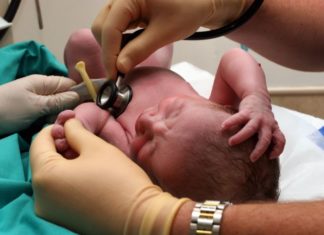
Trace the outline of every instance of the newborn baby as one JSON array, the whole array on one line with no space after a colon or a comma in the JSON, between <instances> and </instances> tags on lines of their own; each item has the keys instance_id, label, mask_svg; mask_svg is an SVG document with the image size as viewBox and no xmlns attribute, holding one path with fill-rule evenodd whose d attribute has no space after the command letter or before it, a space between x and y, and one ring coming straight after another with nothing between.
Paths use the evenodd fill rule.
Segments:
<instances>
[{"instance_id":1,"label":"newborn baby","mask_svg":"<svg viewBox=\"0 0 324 235\"><path fill-rule=\"evenodd\" d=\"M258 64L247 53L237 48L225 54L220 63L210 99L199 96L193 88L179 76L168 69L171 60L172 50L169 46L159 50L136 68L126 75L125 81L133 89L133 97L126 110L116 119L107 111L99 108L93 103L80 104L74 111L65 111L60 114L52 130L57 150L67 157L73 157L76 153L70 148L64 137L63 125L70 118L78 118L87 129L119 148L144 169L153 181L167 191L178 197L188 197L198 201L213 198L235 202L242 202L250 200L276 200L278 196L278 187L279 169L278 160L269 160L269 154L273 158L278 156L282 152L285 140L272 114L269 96L266 89L264 75ZM100 49L88 31L81 31L72 37L67 45L65 57L68 68L77 61L84 59L91 77L104 77L103 67L96 70L97 65L94 54L100 55ZM77 82L79 78L71 72L70 76ZM91 71L96 71L96 76L91 75ZM79 49L82 44L83 50Z\"/></svg>"}]
</instances>

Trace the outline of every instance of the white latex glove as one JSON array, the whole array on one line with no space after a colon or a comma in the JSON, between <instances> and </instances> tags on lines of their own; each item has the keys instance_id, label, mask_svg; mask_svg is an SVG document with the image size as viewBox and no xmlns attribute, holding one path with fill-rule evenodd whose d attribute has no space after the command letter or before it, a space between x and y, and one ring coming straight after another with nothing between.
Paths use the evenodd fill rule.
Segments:
<instances>
[{"instance_id":1,"label":"white latex glove","mask_svg":"<svg viewBox=\"0 0 324 235\"><path fill-rule=\"evenodd\" d=\"M28 127L36 120L40 117L47 115L56 114L65 109L70 109L76 106L79 101L79 97L76 92L68 91L71 86L75 85L75 82L68 78L56 76L30 75L30 76L18 79L0 86L0 135L16 132L24 129Z\"/></svg>"},{"instance_id":2,"label":"white latex glove","mask_svg":"<svg viewBox=\"0 0 324 235\"><path fill-rule=\"evenodd\" d=\"M146 0L111 0L99 13L92 26L92 30L98 42L101 44L103 51L104 64L107 70L107 74L109 78L115 78L117 68L121 73L126 73L137 64L141 62L158 49L168 44L178 40L183 39L191 35L201 26L212 28L218 28L238 17L243 11L247 4L245 0ZM120 51L122 34L125 30L136 27L144 27L145 31L135 39L130 42Z\"/></svg>"},{"instance_id":3,"label":"white latex glove","mask_svg":"<svg viewBox=\"0 0 324 235\"><path fill-rule=\"evenodd\" d=\"M65 123L64 129L66 138L72 149L80 155L74 159L66 159L56 151L54 141L51 135L51 126L44 128L37 136L31 145L30 156L32 175L32 180L35 198L35 209L37 214L46 219L83 234L87 234L162 235L169 234L174 217L181 205L188 200L175 198L168 194L161 191L159 187L154 185L144 171L117 148L86 130L78 120L71 119Z\"/></svg>"}]
</instances>

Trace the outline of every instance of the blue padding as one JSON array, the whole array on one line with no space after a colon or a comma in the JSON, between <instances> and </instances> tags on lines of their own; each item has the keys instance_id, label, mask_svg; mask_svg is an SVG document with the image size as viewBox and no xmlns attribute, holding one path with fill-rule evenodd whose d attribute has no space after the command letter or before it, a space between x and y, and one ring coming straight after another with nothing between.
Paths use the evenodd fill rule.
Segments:
<instances>
[{"instance_id":1,"label":"blue padding","mask_svg":"<svg viewBox=\"0 0 324 235\"><path fill-rule=\"evenodd\" d=\"M23 234L34 235L43 235L50 234L67 235L76 234L66 229L46 221L36 216L34 212L34 208L33 193L31 183L31 173L29 165L29 154L30 140L22 137L21 133L13 133L15 134L0 138L0 235L19 235ZM59 62L46 47L33 41L27 41L0 48L0 84L6 83L18 78L32 74L57 75L66 75L67 71L64 65Z\"/></svg>"}]
</instances>

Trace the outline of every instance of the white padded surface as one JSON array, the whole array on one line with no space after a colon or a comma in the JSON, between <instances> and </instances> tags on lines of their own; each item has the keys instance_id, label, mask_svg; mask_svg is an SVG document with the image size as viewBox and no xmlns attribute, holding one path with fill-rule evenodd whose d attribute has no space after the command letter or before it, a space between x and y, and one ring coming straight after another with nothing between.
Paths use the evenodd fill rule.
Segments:
<instances>
[{"instance_id":1,"label":"white padded surface","mask_svg":"<svg viewBox=\"0 0 324 235\"><path fill-rule=\"evenodd\" d=\"M324 199L324 134L319 131L324 125L324 120L305 114L281 107L273 105L273 111L281 129L285 135L286 139L286 145L284 151L280 157L281 174L280 179L280 201ZM197 90L199 94L207 98L209 97L214 79L214 75L187 62L182 62L172 66L172 70L178 73L185 79Z\"/></svg>"}]
</instances>

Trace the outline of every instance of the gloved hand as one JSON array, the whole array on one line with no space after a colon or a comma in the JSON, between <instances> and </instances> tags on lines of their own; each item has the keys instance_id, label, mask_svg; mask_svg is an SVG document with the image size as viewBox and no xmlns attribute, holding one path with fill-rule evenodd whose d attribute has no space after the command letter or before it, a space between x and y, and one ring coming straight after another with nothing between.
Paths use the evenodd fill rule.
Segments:
<instances>
[{"instance_id":1,"label":"gloved hand","mask_svg":"<svg viewBox=\"0 0 324 235\"><path fill-rule=\"evenodd\" d=\"M104 64L107 70L107 74L109 78L116 78L116 69L122 73L126 73L137 64L141 62L158 49L170 43L187 37L191 35L201 26L209 28L217 28L238 17L246 6L245 0L177 0L111 0L101 11L93 23L92 30L97 40L102 46L104 57ZM130 42L120 51L122 33L128 29L138 27L146 27L142 34Z\"/></svg>"},{"instance_id":2,"label":"gloved hand","mask_svg":"<svg viewBox=\"0 0 324 235\"><path fill-rule=\"evenodd\" d=\"M68 79L63 77L38 75L30 75L30 76L18 79L0 86L0 135L7 134L22 130L30 126L38 118L46 115L55 114L63 110L75 107L79 101L79 97L77 93L67 90L76 83L70 79Z\"/></svg>"},{"instance_id":3,"label":"gloved hand","mask_svg":"<svg viewBox=\"0 0 324 235\"><path fill-rule=\"evenodd\" d=\"M160 188L152 184L145 172L118 149L86 130L78 120L70 119L64 126L66 138L72 148L80 155L76 158L69 161L56 152L53 138L51 136L51 126L44 129L40 132L32 144L30 152L31 159L32 180L35 198L35 209L37 214L46 219L83 234L116 234L148 235L169 234L174 215L186 199L177 199L166 193L162 192Z\"/></svg>"}]
</instances>

